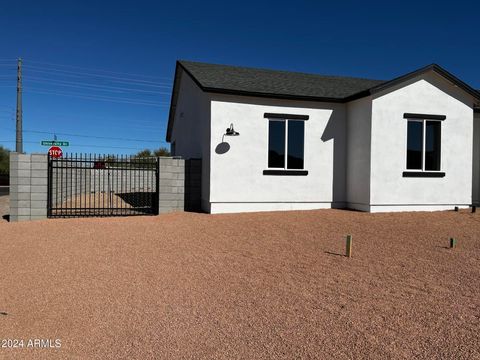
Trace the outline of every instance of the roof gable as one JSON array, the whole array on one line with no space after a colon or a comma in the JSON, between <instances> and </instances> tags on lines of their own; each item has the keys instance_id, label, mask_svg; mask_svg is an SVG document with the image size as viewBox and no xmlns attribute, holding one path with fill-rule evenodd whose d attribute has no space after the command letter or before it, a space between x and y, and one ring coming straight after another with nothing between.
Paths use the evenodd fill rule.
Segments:
<instances>
[{"instance_id":1,"label":"roof gable","mask_svg":"<svg viewBox=\"0 0 480 360\"><path fill-rule=\"evenodd\" d=\"M433 71L475 98L475 99L480 100L480 93L467 84L444 69L440 66L436 64L432 64L406 74L391 80L375 86L369 89L365 92L359 93L351 97L346 99L347 102L355 98L359 98L363 96L373 94L385 90L428 72Z\"/></svg>"}]
</instances>

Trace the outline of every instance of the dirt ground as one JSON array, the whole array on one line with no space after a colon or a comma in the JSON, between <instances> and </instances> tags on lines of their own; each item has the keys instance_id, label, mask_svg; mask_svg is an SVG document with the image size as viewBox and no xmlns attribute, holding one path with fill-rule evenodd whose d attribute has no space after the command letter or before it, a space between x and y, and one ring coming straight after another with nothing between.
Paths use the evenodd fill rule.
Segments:
<instances>
[{"instance_id":1,"label":"dirt ground","mask_svg":"<svg viewBox=\"0 0 480 360\"><path fill-rule=\"evenodd\" d=\"M24 339L24 348L0 348L0 359L188 359L192 358L211 359L480 359L480 213L457 212L374 214L335 210L315 211L219 215L180 213L152 217L52 220L23 223L0 222L0 339ZM52 348L57 338L61 343L61 348L27 349L28 339L50 339ZM345 245L344 234L353 234L353 258L344 258ZM447 249L450 236L458 238L458 248Z\"/></svg>"},{"instance_id":2,"label":"dirt ground","mask_svg":"<svg viewBox=\"0 0 480 360\"><path fill-rule=\"evenodd\" d=\"M113 207L113 205L117 207L123 207L121 208L131 207L131 205L121 199L120 197L113 193L110 194L106 193L94 193L90 194L82 194L70 196L67 200L63 202L59 201L59 204L55 204L56 207L67 208L78 208L98 207L96 208L105 207Z\"/></svg>"},{"instance_id":3,"label":"dirt ground","mask_svg":"<svg viewBox=\"0 0 480 360\"><path fill-rule=\"evenodd\" d=\"M8 220L4 217L7 216L9 213L9 196L7 195L0 195L0 222L1 222Z\"/></svg>"}]
</instances>

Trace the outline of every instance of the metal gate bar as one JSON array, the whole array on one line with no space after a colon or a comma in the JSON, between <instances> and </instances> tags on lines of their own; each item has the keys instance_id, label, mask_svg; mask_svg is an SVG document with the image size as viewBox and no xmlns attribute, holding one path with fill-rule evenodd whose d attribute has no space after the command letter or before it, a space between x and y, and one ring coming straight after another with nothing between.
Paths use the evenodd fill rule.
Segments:
<instances>
[{"instance_id":1,"label":"metal gate bar","mask_svg":"<svg viewBox=\"0 0 480 360\"><path fill-rule=\"evenodd\" d=\"M48 217L89 217L112 216L153 215L158 214L158 161L156 157L138 158L134 156L114 155L80 154L67 154L61 158L48 157L48 188L47 213Z\"/></svg>"}]
</instances>

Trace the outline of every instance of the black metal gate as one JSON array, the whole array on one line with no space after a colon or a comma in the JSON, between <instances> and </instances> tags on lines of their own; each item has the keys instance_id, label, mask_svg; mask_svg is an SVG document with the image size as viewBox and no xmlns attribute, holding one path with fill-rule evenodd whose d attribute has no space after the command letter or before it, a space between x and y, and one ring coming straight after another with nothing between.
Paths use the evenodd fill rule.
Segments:
<instances>
[{"instance_id":1,"label":"black metal gate","mask_svg":"<svg viewBox=\"0 0 480 360\"><path fill-rule=\"evenodd\" d=\"M48 217L90 217L113 216L151 215L158 215L158 163L157 158L139 158L132 156L68 154L59 159L48 157Z\"/></svg>"}]
</instances>

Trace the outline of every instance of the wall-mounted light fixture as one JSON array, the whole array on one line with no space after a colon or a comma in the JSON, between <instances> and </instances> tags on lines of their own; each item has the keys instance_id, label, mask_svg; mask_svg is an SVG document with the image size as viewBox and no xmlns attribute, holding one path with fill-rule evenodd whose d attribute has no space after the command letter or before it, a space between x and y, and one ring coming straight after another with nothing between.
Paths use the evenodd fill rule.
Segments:
<instances>
[{"instance_id":1,"label":"wall-mounted light fixture","mask_svg":"<svg viewBox=\"0 0 480 360\"><path fill-rule=\"evenodd\" d=\"M231 124L229 128L226 129L226 131L225 135L228 136L236 136L240 135L240 133L234 130L233 124Z\"/></svg>"}]
</instances>

